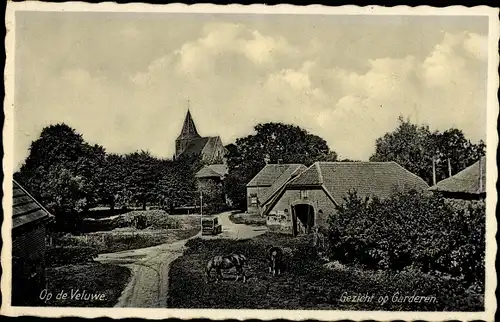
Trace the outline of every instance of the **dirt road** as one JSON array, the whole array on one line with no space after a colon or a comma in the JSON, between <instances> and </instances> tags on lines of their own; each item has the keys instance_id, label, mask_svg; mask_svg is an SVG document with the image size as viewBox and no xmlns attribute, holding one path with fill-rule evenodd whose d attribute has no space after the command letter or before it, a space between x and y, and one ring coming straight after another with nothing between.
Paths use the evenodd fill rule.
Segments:
<instances>
[{"instance_id":1,"label":"dirt road","mask_svg":"<svg viewBox=\"0 0 500 322\"><path fill-rule=\"evenodd\" d=\"M123 265L130 268L132 272L132 278L120 297L116 307L167 307L168 283L169 267L174 260L181 256L185 248L185 243L190 239L186 239L169 244L164 244L152 247L107 254L101 254L96 260L102 263L109 263ZM217 215L223 228L222 234L215 236L203 236L203 238L226 238L241 239L252 238L266 232L266 227L253 227L242 224L235 224L230 221L229 217L231 213L227 212ZM202 234L199 234L190 238L200 237Z\"/></svg>"},{"instance_id":2,"label":"dirt road","mask_svg":"<svg viewBox=\"0 0 500 322\"><path fill-rule=\"evenodd\" d=\"M226 212L218 215L219 222L222 226L222 234L215 236L203 236L202 238L210 239L217 238L242 239L247 239L255 237L264 233L268 230L266 226L255 227L242 224L236 224L232 222L229 218L231 214L230 212Z\"/></svg>"}]
</instances>

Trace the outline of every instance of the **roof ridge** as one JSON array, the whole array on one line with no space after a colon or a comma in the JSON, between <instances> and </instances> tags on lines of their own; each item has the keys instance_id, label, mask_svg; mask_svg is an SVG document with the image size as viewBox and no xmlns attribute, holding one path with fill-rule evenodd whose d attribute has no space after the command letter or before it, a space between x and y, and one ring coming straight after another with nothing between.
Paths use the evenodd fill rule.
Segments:
<instances>
[{"instance_id":1,"label":"roof ridge","mask_svg":"<svg viewBox=\"0 0 500 322\"><path fill-rule=\"evenodd\" d=\"M264 167L262 167L260 171L254 176L252 178L246 185L247 186L257 177L260 175L269 164L265 164Z\"/></svg>"},{"instance_id":2,"label":"roof ridge","mask_svg":"<svg viewBox=\"0 0 500 322\"><path fill-rule=\"evenodd\" d=\"M315 165L316 165L316 169L318 173L319 179L320 182L319 182L321 185L324 184L324 180L322 172L320 165L320 162L316 162Z\"/></svg>"},{"instance_id":3,"label":"roof ridge","mask_svg":"<svg viewBox=\"0 0 500 322\"><path fill-rule=\"evenodd\" d=\"M374 164L387 164L396 161L318 161L319 163L330 164L359 164L363 163Z\"/></svg>"},{"instance_id":4,"label":"roof ridge","mask_svg":"<svg viewBox=\"0 0 500 322\"><path fill-rule=\"evenodd\" d=\"M391 161L387 163L390 163L395 164L397 167L401 169L405 172L406 172L420 180L427 185L428 188L429 186L425 180L416 174L408 170L402 166L398 163L394 161Z\"/></svg>"},{"instance_id":5,"label":"roof ridge","mask_svg":"<svg viewBox=\"0 0 500 322\"><path fill-rule=\"evenodd\" d=\"M285 184L289 185L287 184L292 184L293 182L297 180L306 172L311 168L309 167L305 167L307 168L296 176L292 178ZM299 167L293 172L295 173L300 167Z\"/></svg>"},{"instance_id":6,"label":"roof ridge","mask_svg":"<svg viewBox=\"0 0 500 322\"><path fill-rule=\"evenodd\" d=\"M262 204L263 205L267 204L268 202L272 200L277 193L278 193L290 183L294 180L299 177L301 173L300 173L296 176L294 176L302 166L305 167L303 164L291 164L283 174L279 176L270 188L271 189L277 183L278 183L281 178L287 174L287 170L292 168L293 166L297 166L296 167L292 172L288 174L286 180L285 180L273 191L268 191L263 195L265 199ZM306 172L307 168L303 171Z\"/></svg>"},{"instance_id":7,"label":"roof ridge","mask_svg":"<svg viewBox=\"0 0 500 322\"><path fill-rule=\"evenodd\" d=\"M301 164L293 164L293 166L297 166L296 167L292 173L291 175L295 174L301 167L302 166L304 165Z\"/></svg>"},{"instance_id":8,"label":"roof ridge","mask_svg":"<svg viewBox=\"0 0 500 322\"><path fill-rule=\"evenodd\" d=\"M30 199L38 205L41 209L45 211L49 217L54 217L54 215L53 215L35 198L23 187L15 180L13 178L12 180L23 192L27 194Z\"/></svg>"},{"instance_id":9,"label":"roof ridge","mask_svg":"<svg viewBox=\"0 0 500 322\"><path fill-rule=\"evenodd\" d=\"M287 175L287 170L292 168L292 166L288 166L286 170L272 183L268 190L264 193L263 192L263 196L264 202L263 200L262 205L266 204L272 197L278 191L284 186L293 178L293 174L297 170L291 171L293 172ZM286 176L289 178L285 179L273 192L273 188L281 181L279 180L285 177Z\"/></svg>"}]
</instances>

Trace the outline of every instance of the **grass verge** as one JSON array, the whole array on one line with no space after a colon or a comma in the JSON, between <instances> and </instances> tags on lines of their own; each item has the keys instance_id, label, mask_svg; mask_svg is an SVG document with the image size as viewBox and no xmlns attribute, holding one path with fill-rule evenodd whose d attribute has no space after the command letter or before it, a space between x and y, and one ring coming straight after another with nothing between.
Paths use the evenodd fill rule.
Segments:
<instances>
[{"instance_id":1,"label":"grass verge","mask_svg":"<svg viewBox=\"0 0 500 322\"><path fill-rule=\"evenodd\" d=\"M52 298L43 305L50 306L75 307L113 307L117 302L122 292L128 283L131 273L128 268L116 265L96 263L90 263L79 265L70 265L48 268L46 272L47 283L47 290L52 294ZM87 300L88 295L94 295L94 297L90 296ZM67 294L64 300L63 294ZM77 294L81 294L79 299Z\"/></svg>"}]
</instances>

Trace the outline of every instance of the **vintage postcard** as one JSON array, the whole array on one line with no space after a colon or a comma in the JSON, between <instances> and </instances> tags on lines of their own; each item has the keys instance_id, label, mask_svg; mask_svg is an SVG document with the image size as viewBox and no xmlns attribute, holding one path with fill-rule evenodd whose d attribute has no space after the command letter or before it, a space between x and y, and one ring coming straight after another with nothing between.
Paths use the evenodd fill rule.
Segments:
<instances>
[{"instance_id":1,"label":"vintage postcard","mask_svg":"<svg viewBox=\"0 0 500 322\"><path fill-rule=\"evenodd\" d=\"M6 18L6 43L3 208L2 239L2 315L63 316L164 319L168 318L332 320L493 320L496 309L496 255L497 151L499 10L487 7L399 7L253 6L115 4L8 2Z\"/></svg>"}]
</instances>

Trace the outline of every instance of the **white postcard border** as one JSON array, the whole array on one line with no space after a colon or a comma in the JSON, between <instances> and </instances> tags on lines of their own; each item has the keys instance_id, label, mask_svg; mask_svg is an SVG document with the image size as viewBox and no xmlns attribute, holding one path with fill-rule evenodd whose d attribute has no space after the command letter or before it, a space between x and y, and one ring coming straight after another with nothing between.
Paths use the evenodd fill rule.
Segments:
<instances>
[{"instance_id":1,"label":"white postcard border","mask_svg":"<svg viewBox=\"0 0 500 322\"><path fill-rule=\"evenodd\" d=\"M387 320L417 320L438 321L455 319L462 320L479 320L493 321L496 310L496 300L495 291L497 283L495 265L497 247L495 239L497 228L495 213L497 194L489 193L487 198L485 312L411 312L299 310L225 310L203 309L154 309L132 308L91 308L11 307L10 298L11 265L12 185L13 163L11 159L14 141L13 119L14 101L15 11L69 11L132 12L195 13L269 14L313 14L336 15L481 15L489 17L488 103L487 110L487 190L491 192L496 191L497 166L496 161L496 153L498 142L496 123L499 108L497 96L499 81L497 70L499 65L498 46L499 32L498 9L484 6L472 7L456 6L441 8L426 6L413 7L405 6L398 6L390 8L375 6L360 7L356 6L327 7L320 5L312 5L303 7L283 4L274 6L256 5L227 5L223 6L210 4L185 5L180 3L164 5L154 5L137 3L129 4L106 3L92 4L82 2L62 3L47 3L27 1L18 3L8 2L6 13L6 62L4 74L5 92L4 109L5 119L3 133L4 158L3 162L4 180L3 185L4 197L2 203L4 214L2 229L3 246L1 255L3 272L1 281L2 299L1 314L11 316L26 315L48 317L75 316L93 318L97 317L128 318L132 317L153 319L176 318L190 319L195 318L224 319L259 319L264 320L279 319L298 320L311 319L332 321L341 319L362 320L366 319Z\"/></svg>"}]
</instances>

